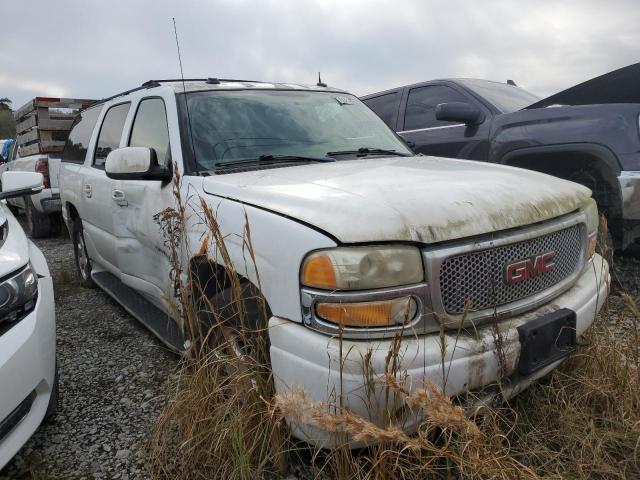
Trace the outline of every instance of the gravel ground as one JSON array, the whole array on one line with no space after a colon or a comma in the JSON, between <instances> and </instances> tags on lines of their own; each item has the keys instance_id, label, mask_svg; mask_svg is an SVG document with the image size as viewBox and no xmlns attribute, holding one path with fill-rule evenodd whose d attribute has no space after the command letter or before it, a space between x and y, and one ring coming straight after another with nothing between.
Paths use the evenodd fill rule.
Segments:
<instances>
[{"instance_id":1,"label":"gravel ground","mask_svg":"<svg viewBox=\"0 0 640 480\"><path fill-rule=\"evenodd\" d=\"M57 343L60 378L61 402L56 416L42 425L33 437L0 474L0 479L64 479L99 478L130 479L147 478L144 468L144 442L164 403L167 378L177 369L178 356L169 352L160 342L101 290L79 288L75 275L72 248L69 240L59 239L36 240L46 257L54 280L56 300Z\"/></svg>"}]
</instances>

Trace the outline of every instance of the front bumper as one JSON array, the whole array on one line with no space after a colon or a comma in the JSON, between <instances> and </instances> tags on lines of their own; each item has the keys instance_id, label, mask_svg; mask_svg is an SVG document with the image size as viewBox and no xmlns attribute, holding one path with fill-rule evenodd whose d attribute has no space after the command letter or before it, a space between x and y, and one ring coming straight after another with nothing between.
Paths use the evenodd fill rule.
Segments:
<instances>
[{"instance_id":1,"label":"front bumper","mask_svg":"<svg viewBox=\"0 0 640 480\"><path fill-rule=\"evenodd\" d=\"M618 178L622 199L622 218L625 220L640 220L640 171L622 171Z\"/></svg>"},{"instance_id":2,"label":"front bumper","mask_svg":"<svg viewBox=\"0 0 640 480\"><path fill-rule=\"evenodd\" d=\"M517 370L521 347L517 327L546 313L564 308L575 311L577 336L583 334L592 323L607 297L610 279L608 264L596 254L572 287L548 303L532 311L502 320L497 325L485 325L472 332L447 332L442 339L438 334L417 335L403 338L398 354L399 359L398 375L405 378L406 385L411 391L421 387L426 378L437 385L450 397L460 396L467 392L495 391L499 381L502 396L506 398L514 396L557 366L560 361L546 367L525 378L518 376ZM391 411L392 420L410 432L421 419L420 414L405 408L400 398L395 398L391 407L387 402L395 396L388 393L385 379L393 343L391 339L378 339L367 341L344 340L319 334L297 323L274 317L269 322L271 348L270 352L277 394L282 394L290 389L303 388L312 401L342 406L383 426ZM311 425L291 423L295 437L323 446L330 446L339 441L336 437ZM496 345L497 337L502 345L500 356Z\"/></svg>"},{"instance_id":3,"label":"front bumper","mask_svg":"<svg viewBox=\"0 0 640 480\"><path fill-rule=\"evenodd\" d=\"M33 311L0 336L0 470L6 465L37 429L45 415L54 385L55 369L55 316L52 280L47 271L47 276L39 276L38 285L38 298Z\"/></svg>"}]
</instances>

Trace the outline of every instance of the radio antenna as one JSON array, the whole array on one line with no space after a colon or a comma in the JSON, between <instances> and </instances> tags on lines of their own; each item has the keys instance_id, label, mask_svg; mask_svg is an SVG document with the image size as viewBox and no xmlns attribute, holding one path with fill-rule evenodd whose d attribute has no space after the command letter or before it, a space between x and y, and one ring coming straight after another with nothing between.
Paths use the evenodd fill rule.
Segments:
<instances>
[{"instance_id":1,"label":"radio antenna","mask_svg":"<svg viewBox=\"0 0 640 480\"><path fill-rule=\"evenodd\" d=\"M192 151L195 173L199 173L197 169L198 165L196 158L196 153L193 138L190 115L186 93L186 89L181 58L181 54L180 50L175 17L172 17L175 37L178 57L180 70L181 79L183 90L183 95L186 113L191 147Z\"/></svg>"},{"instance_id":2,"label":"radio antenna","mask_svg":"<svg viewBox=\"0 0 640 480\"><path fill-rule=\"evenodd\" d=\"M327 84L323 82L322 83L321 76L320 72L318 72L318 81L316 85L316 86L321 87L327 87Z\"/></svg>"}]
</instances>

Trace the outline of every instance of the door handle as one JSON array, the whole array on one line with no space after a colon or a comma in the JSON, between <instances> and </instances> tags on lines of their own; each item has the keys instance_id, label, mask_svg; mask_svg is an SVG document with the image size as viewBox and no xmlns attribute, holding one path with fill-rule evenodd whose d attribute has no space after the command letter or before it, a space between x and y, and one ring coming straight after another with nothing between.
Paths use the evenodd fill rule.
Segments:
<instances>
[{"instance_id":1,"label":"door handle","mask_svg":"<svg viewBox=\"0 0 640 480\"><path fill-rule=\"evenodd\" d=\"M112 194L112 198L116 203L117 204L121 206L127 206L128 204L128 200L127 202L125 194L123 191L119 190L113 190Z\"/></svg>"},{"instance_id":2,"label":"door handle","mask_svg":"<svg viewBox=\"0 0 640 480\"><path fill-rule=\"evenodd\" d=\"M92 188L91 184L85 184L83 188L85 196L88 198L91 198L92 194Z\"/></svg>"}]
</instances>

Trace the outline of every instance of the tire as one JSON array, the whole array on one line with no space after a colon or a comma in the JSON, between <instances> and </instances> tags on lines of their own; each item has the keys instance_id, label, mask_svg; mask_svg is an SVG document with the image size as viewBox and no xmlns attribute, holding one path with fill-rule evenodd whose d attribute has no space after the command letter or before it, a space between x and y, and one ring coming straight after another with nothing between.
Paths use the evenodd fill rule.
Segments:
<instances>
[{"instance_id":1,"label":"tire","mask_svg":"<svg viewBox=\"0 0 640 480\"><path fill-rule=\"evenodd\" d=\"M44 238L52 236L53 230L52 218L48 215L40 213L35 207L30 197L25 197L25 211L27 231L31 238Z\"/></svg>"},{"instance_id":2,"label":"tire","mask_svg":"<svg viewBox=\"0 0 640 480\"><path fill-rule=\"evenodd\" d=\"M52 227L51 228L52 236L57 237L61 236L63 229L63 222L62 215L54 213L49 215Z\"/></svg>"},{"instance_id":3,"label":"tire","mask_svg":"<svg viewBox=\"0 0 640 480\"><path fill-rule=\"evenodd\" d=\"M59 385L59 376L57 362L56 363L56 368L54 378L54 383L49 401L45 415L45 420L52 418L56 414L58 407L60 398Z\"/></svg>"},{"instance_id":4,"label":"tire","mask_svg":"<svg viewBox=\"0 0 640 480\"><path fill-rule=\"evenodd\" d=\"M88 255L84 238L82 223L81 219L78 217L74 219L73 226L72 239L76 269L80 285L87 288L96 288L96 285L91 277L92 268L90 259Z\"/></svg>"},{"instance_id":5,"label":"tire","mask_svg":"<svg viewBox=\"0 0 640 480\"><path fill-rule=\"evenodd\" d=\"M201 329L200 334L203 338L207 335L209 345L215 348L223 345L230 346L233 354L239 357L248 355L263 363L268 352L268 338L266 321L269 317L269 312L263 297L249 283L241 283L242 292L240 300L245 315L243 325L239 319L237 313L239 309L234 304L232 289L228 288L218 292L208 302L200 301L196 302ZM212 328L216 319L225 323L218 328ZM216 311L217 315L213 315L208 310L210 305Z\"/></svg>"},{"instance_id":6,"label":"tire","mask_svg":"<svg viewBox=\"0 0 640 480\"><path fill-rule=\"evenodd\" d=\"M11 213L17 218L18 217L20 213L20 209L17 207L7 202L7 204L6 204Z\"/></svg>"}]
</instances>

